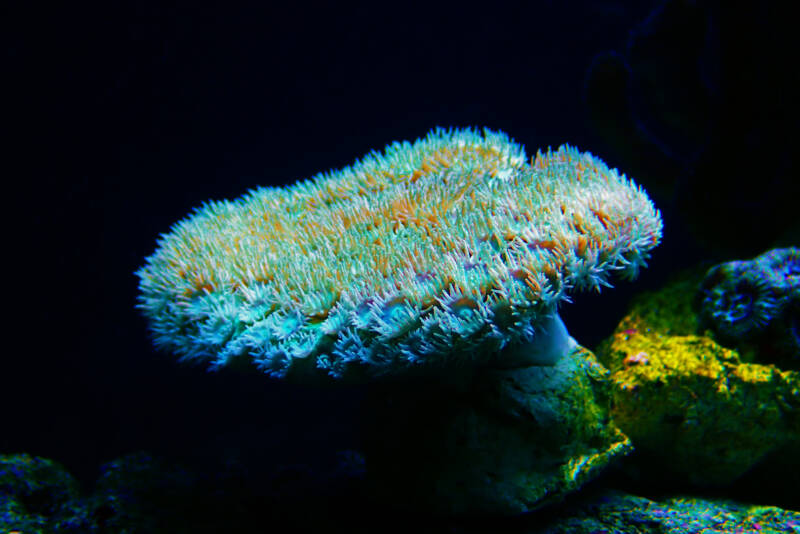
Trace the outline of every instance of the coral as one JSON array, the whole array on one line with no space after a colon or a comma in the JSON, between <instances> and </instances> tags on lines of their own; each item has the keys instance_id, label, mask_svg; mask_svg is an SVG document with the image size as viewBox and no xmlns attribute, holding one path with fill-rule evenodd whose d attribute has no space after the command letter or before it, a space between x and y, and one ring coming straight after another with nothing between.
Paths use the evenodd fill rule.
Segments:
<instances>
[{"instance_id":1,"label":"coral","mask_svg":"<svg viewBox=\"0 0 800 534\"><path fill-rule=\"evenodd\" d=\"M800 345L797 333L797 303L800 298L800 249L792 247L771 250L752 260L746 261L733 261L714 266L708 271L697 292L696 303L702 327L710 329L718 341L729 346L756 350L777 363L789 362L790 366L800 365Z\"/></svg>"},{"instance_id":2,"label":"coral","mask_svg":"<svg viewBox=\"0 0 800 534\"><path fill-rule=\"evenodd\" d=\"M707 485L725 484L733 481L770 453L800 442L800 372L746 361L738 351L722 346L703 333L701 322L692 313L693 288L699 283L703 273L697 271L672 283L655 293L644 294L637 298L611 337L602 343L597 352L600 359L611 371L614 385L611 411L615 422L632 440L637 451L647 458L656 458L652 465L698 484Z\"/></svg>"},{"instance_id":3,"label":"coral","mask_svg":"<svg viewBox=\"0 0 800 534\"><path fill-rule=\"evenodd\" d=\"M769 250L754 260L760 262L773 271L779 280L778 284L787 289L800 283L800 249L793 247Z\"/></svg>"},{"instance_id":4,"label":"coral","mask_svg":"<svg viewBox=\"0 0 800 534\"><path fill-rule=\"evenodd\" d=\"M571 289L598 289L608 285L611 273L634 277L661 236L661 218L642 189L591 155L565 145L528 159L523 148L501 133L464 130L435 130L422 140L392 144L382 153L373 152L351 166L284 188L259 188L234 201L209 202L172 227L137 274L140 279L139 305L148 319L157 344L190 360L209 361L214 368L242 358L251 359L269 375L289 378L322 369L333 377L368 377L461 361L488 362L503 348L531 344L541 321L553 321L557 306Z\"/></svg>"},{"instance_id":5,"label":"coral","mask_svg":"<svg viewBox=\"0 0 800 534\"><path fill-rule=\"evenodd\" d=\"M777 281L769 269L761 265L751 265L744 262L730 262L711 268L699 288L701 298L700 307L702 320L716 332L722 340L728 341L751 338L762 332L765 328L779 313L779 300L775 288Z\"/></svg>"}]
</instances>

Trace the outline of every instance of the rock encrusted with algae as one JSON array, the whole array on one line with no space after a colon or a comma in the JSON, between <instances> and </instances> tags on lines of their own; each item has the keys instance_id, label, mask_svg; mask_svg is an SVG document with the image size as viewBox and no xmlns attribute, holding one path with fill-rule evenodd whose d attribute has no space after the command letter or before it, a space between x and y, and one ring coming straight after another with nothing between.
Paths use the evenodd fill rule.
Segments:
<instances>
[{"instance_id":1,"label":"rock encrusted with algae","mask_svg":"<svg viewBox=\"0 0 800 534\"><path fill-rule=\"evenodd\" d=\"M710 485L726 484L737 478L771 452L793 443L800 445L800 373L746 360L735 350L721 346L710 337L698 332L699 321L692 309L692 299L703 275L699 271L668 285L660 291L639 296L612 336L601 344L597 351L599 359L611 370L613 386L612 412L615 422L632 440L636 449L655 458L663 466L697 484Z\"/></svg>"},{"instance_id":2,"label":"rock encrusted with algae","mask_svg":"<svg viewBox=\"0 0 800 534\"><path fill-rule=\"evenodd\" d=\"M0 532L6 533L17 532L24 534L78 533L88 532L90 521L79 491L78 482L62 466L51 460L23 454L15 455L0 455Z\"/></svg>"},{"instance_id":3,"label":"rock encrusted with algae","mask_svg":"<svg viewBox=\"0 0 800 534\"><path fill-rule=\"evenodd\" d=\"M660 534L668 532L674 534L779 534L800 534L800 513L771 506L750 505L727 500L704 499L685 496L654 500L614 491L605 491L588 496L565 510L562 517L552 521L547 527L528 530L528 534L570 534L581 533L604 534Z\"/></svg>"},{"instance_id":4,"label":"rock encrusted with algae","mask_svg":"<svg viewBox=\"0 0 800 534\"><path fill-rule=\"evenodd\" d=\"M141 452L114 460L104 467L90 495L80 496L70 474L50 460L23 455L0 456L0 532L24 534L193 534L211 532L241 533L262 532L278 525L281 532L300 532L399 533L416 532L562 534L605 534L720 533L797 534L800 530L800 513L776 507L694 497L646 498L595 486L561 504L520 517L479 519L433 522L429 516L392 515L392 511L361 484L332 484L299 477L293 490L286 492L286 477L249 484L237 477L179 466Z\"/></svg>"},{"instance_id":5,"label":"rock encrusted with algae","mask_svg":"<svg viewBox=\"0 0 800 534\"><path fill-rule=\"evenodd\" d=\"M523 369L485 370L475 382L460 388L450 388L437 384L382 389L373 395L370 404L371 416L366 453L368 477L373 481L376 493L403 508L452 515L515 514L529 511L561 500L631 450L630 441L611 421L608 413L609 373L586 348L579 347L552 366L531 366Z\"/></svg>"}]
</instances>

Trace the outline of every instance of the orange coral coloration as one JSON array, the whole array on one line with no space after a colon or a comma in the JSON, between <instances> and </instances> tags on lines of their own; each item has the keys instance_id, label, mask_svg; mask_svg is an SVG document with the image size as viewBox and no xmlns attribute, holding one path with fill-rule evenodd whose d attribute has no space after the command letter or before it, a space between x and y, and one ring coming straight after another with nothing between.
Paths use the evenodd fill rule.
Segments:
<instances>
[{"instance_id":1,"label":"orange coral coloration","mask_svg":"<svg viewBox=\"0 0 800 534\"><path fill-rule=\"evenodd\" d=\"M158 249L140 271L140 306L150 320L157 342L188 357L213 359L219 366L235 356L250 355L271 374L283 377L294 365L319 366L336 376L350 365L373 365L385 370L412 362L431 361L461 348L492 347L515 341L539 315L551 313L568 288L599 288L613 271L635 275L650 249L659 241L662 221L643 191L592 156L567 146L537 153L529 165L523 149L498 132L436 131L417 143L397 143L342 170L324 174L286 188L259 188L234 201L209 202L160 238ZM513 320L494 324L496 310L512 312Z\"/></svg>"}]
</instances>

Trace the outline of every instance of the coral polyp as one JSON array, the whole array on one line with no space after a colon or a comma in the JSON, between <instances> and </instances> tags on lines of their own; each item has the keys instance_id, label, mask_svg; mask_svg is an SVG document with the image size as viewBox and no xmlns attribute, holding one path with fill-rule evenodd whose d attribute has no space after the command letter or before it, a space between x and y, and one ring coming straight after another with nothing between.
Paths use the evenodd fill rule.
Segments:
<instances>
[{"instance_id":1,"label":"coral polyp","mask_svg":"<svg viewBox=\"0 0 800 534\"><path fill-rule=\"evenodd\" d=\"M523 342L539 321L551 319L571 288L598 289L608 285L611 273L634 277L661 236L661 217L641 188L593 156L566 145L528 159L523 148L501 133L437 129L421 140L393 144L339 171L324 173L286 188L260 187L235 200L208 202L159 238L158 248L137 273L140 279L139 306L149 320L156 344L192 360L206 360L216 367L247 356L269 374L280 377L320 368L338 378L357 368L372 376L422 364L440 365L451 359L489 360L498 349Z\"/></svg>"},{"instance_id":2,"label":"coral polyp","mask_svg":"<svg viewBox=\"0 0 800 534\"><path fill-rule=\"evenodd\" d=\"M800 364L800 339L798 335L798 312L800 300L800 248L791 247L771 250L752 260L727 262L711 267L699 287L696 300L702 327L711 329L720 342L730 345L746 343L758 345L761 353L777 360L786 359L793 368Z\"/></svg>"},{"instance_id":3,"label":"coral polyp","mask_svg":"<svg viewBox=\"0 0 800 534\"><path fill-rule=\"evenodd\" d=\"M713 267L708 273L700 289L703 296L702 308L703 318L724 340L733 340L752 337L763 331L766 326L771 322L779 309L777 295L774 289L773 273L767 267L757 264L751 265L740 262L731 262Z\"/></svg>"},{"instance_id":4,"label":"coral polyp","mask_svg":"<svg viewBox=\"0 0 800 534\"><path fill-rule=\"evenodd\" d=\"M774 249L761 255L757 260L773 271L779 278L781 284L787 285L792 285L800 282L800 249L793 247L788 248Z\"/></svg>"}]
</instances>

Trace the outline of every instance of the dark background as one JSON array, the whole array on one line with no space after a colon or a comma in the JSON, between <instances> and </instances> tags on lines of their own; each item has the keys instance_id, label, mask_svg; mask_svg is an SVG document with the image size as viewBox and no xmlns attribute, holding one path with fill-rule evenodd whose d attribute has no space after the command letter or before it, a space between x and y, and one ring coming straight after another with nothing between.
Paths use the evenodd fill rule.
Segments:
<instances>
[{"instance_id":1,"label":"dark background","mask_svg":"<svg viewBox=\"0 0 800 534\"><path fill-rule=\"evenodd\" d=\"M220 465L243 464L254 470L281 464L325 462L337 450L358 448L358 388L318 390L272 382L261 376L186 367L152 349L144 319L134 309L138 283L133 273L155 249L156 237L207 199L234 198L259 185L282 185L345 165L395 140L415 140L436 126L475 126L503 130L529 150L570 142L632 175L650 191L665 220L665 237L642 278L598 295L577 295L562 314L573 336L590 348L613 330L633 292L660 285L673 271L699 262L751 257L786 238L796 202L796 62L785 59L792 28L775 3L753 8L722 7L715 2L577 1L563 2L349 5L302 2L275 10L266 3L222 7L203 3L109 3L104 6L35 6L8 10L4 43L7 208L6 255L7 338L0 378L4 401L0 453L27 452L59 460L88 485L101 463L137 450Z\"/></svg>"}]
</instances>

